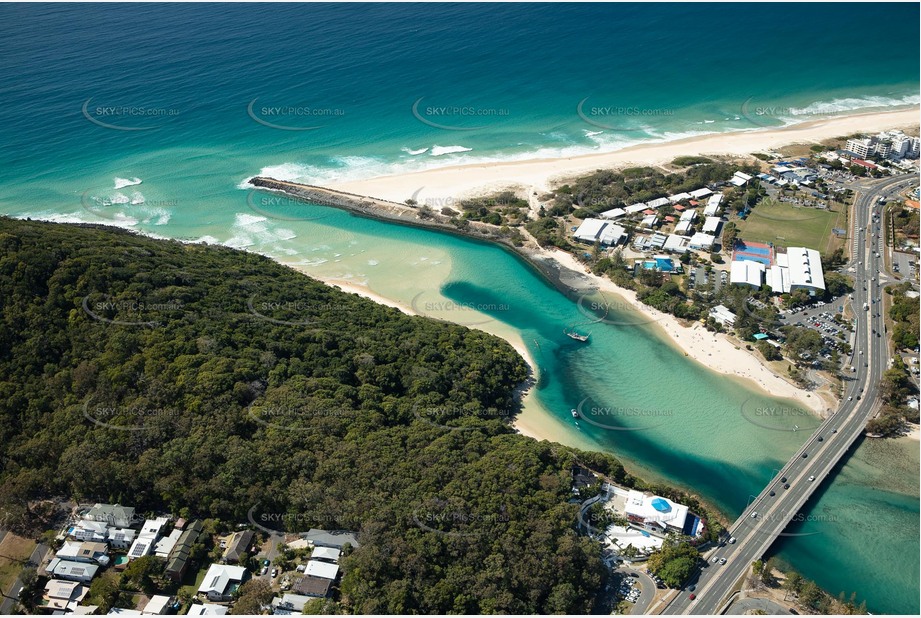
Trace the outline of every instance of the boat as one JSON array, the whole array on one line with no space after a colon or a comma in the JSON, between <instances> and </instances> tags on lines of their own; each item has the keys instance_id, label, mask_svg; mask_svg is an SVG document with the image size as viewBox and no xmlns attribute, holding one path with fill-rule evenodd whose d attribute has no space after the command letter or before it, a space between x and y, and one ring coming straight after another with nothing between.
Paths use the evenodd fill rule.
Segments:
<instances>
[{"instance_id":1,"label":"boat","mask_svg":"<svg viewBox=\"0 0 921 618\"><path fill-rule=\"evenodd\" d=\"M589 340L589 335L583 335L578 333L573 330L564 330L564 334L573 339L581 342L585 342Z\"/></svg>"},{"instance_id":2,"label":"boat","mask_svg":"<svg viewBox=\"0 0 921 618\"><path fill-rule=\"evenodd\" d=\"M579 413L577 409L571 409L571 413L573 417L578 419L579 417Z\"/></svg>"}]
</instances>

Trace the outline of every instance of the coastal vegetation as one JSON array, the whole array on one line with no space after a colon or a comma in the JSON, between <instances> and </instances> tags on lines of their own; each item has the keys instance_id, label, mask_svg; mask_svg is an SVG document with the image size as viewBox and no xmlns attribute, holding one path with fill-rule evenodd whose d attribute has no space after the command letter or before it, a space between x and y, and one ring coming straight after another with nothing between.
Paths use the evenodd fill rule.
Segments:
<instances>
[{"instance_id":1,"label":"coastal vegetation","mask_svg":"<svg viewBox=\"0 0 921 618\"><path fill-rule=\"evenodd\" d=\"M752 573L747 579L747 588L754 590L781 590L784 594L784 600L792 600L793 604L806 614L830 615L864 615L868 614L865 602L856 603L856 592L846 598L842 591L836 598L823 590L814 582L803 577L795 571L784 571L777 567L773 558L763 561L759 560L752 563Z\"/></svg>"},{"instance_id":2,"label":"coastal vegetation","mask_svg":"<svg viewBox=\"0 0 921 618\"><path fill-rule=\"evenodd\" d=\"M700 552L684 538L670 536L663 543L661 547L650 555L646 565L650 572L660 578L667 586L675 588L680 587L690 576L700 559Z\"/></svg>"},{"instance_id":3,"label":"coastal vegetation","mask_svg":"<svg viewBox=\"0 0 921 618\"><path fill-rule=\"evenodd\" d=\"M0 505L10 527L37 535L54 523L46 505L52 499L133 503L143 512L167 511L244 523L252 509L277 516L278 528L293 532L315 527L357 530L362 545L344 558L339 611L366 613L583 613L589 611L604 578L599 546L574 530L578 505L569 504L572 462L581 457L623 483L630 480L616 459L518 436L508 424L517 409L513 389L527 377L527 365L505 341L467 328L415 317L327 287L263 257L224 248L142 238L124 231L1 219L0 224L0 456ZM90 596L105 598L118 593L120 583L101 578ZM142 589L154 573L129 576Z\"/></svg>"}]
</instances>

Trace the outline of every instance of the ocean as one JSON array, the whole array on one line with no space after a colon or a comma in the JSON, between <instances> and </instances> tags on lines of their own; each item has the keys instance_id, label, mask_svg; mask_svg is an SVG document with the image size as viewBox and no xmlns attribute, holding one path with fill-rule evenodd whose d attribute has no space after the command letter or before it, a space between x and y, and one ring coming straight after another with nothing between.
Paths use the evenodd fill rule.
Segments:
<instances>
[{"instance_id":1,"label":"ocean","mask_svg":"<svg viewBox=\"0 0 921 618\"><path fill-rule=\"evenodd\" d=\"M0 213L65 222L102 222L162 237L219 243L272 256L316 276L356 282L429 315L520 338L542 370L535 398L568 441L609 450L646 475L688 487L733 517L806 437L784 425L764 427L757 410L796 404L767 397L691 362L626 310L594 325L586 304L569 301L514 255L493 246L440 233L367 220L320 206L296 206L249 191L244 180L258 174L319 184L454 164L577 155L712 132L754 130L844 113L918 104L918 57L897 50L917 37L918 6L905 4L649 5L442 4L436 5L6 5L0 5ZM856 591L874 613L918 613L918 448L862 443L834 481L810 503L805 535L786 537L778 547L784 560L835 594ZM611 423L575 426L569 410L581 406L607 410ZM562 333L568 325L591 332L591 344L577 344ZM884 41L885 61L870 47L858 51L847 41Z\"/></svg>"}]
</instances>

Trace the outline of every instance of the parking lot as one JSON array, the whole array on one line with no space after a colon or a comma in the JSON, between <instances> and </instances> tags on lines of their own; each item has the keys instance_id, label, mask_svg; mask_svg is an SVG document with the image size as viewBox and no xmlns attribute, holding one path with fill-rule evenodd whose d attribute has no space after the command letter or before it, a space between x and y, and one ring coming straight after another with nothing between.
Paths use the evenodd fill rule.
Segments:
<instances>
[{"instance_id":1,"label":"parking lot","mask_svg":"<svg viewBox=\"0 0 921 618\"><path fill-rule=\"evenodd\" d=\"M903 279L907 279L912 280L917 278L917 267L918 255L899 251L893 251L892 256L892 270Z\"/></svg>"}]
</instances>

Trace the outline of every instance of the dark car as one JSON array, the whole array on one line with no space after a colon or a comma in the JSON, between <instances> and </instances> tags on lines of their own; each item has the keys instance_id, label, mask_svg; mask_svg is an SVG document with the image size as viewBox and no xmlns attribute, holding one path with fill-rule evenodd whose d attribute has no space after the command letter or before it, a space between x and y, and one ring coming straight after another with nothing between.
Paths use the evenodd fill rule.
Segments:
<instances>
[{"instance_id":1,"label":"dark car","mask_svg":"<svg viewBox=\"0 0 921 618\"><path fill-rule=\"evenodd\" d=\"M824 438L821 436L820 435L817 439L818 442L823 442Z\"/></svg>"},{"instance_id":2,"label":"dark car","mask_svg":"<svg viewBox=\"0 0 921 618\"><path fill-rule=\"evenodd\" d=\"M696 590L696 585L692 585L688 587L688 590L692 592Z\"/></svg>"},{"instance_id":3,"label":"dark car","mask_svg":"<svg viewBox=\"0 0 921 618\"><path fill-rule=\"evenodd\" d=\"M789 489L790 487L791 486L787 483L788 484L784 484L784 489Z\"/></svg>"},{"instance_id":4,"label":"dark car","mask_svg":"<svg viewBox=\"0 0 921 618\"><path fill-rule=\"evenodd\" d=\"M773 497L773 496L777 495L774 493L776 492L772 490L772 491L769 492L769 496Z\"/></svg>"},{"instance_id":5,"label":"dark car","mask_svg":"<svg viewBox=\"0 0 921 618\"><path fill-rule=\"evenodd\" d=\"M786 483L787 479L786 477L782 477L781 480L781 482Z\"/></svg>"},{"instance_id":6,"label":"dark car","mask_svg":"<svg viewBox=\"0 0 921 618\"><path fill-rule=\"evenodd\" d=\"M808 453L803 452L805 453L802 454L802 458L806 458L808 457Z\"/></svg>"}]
</instances>

